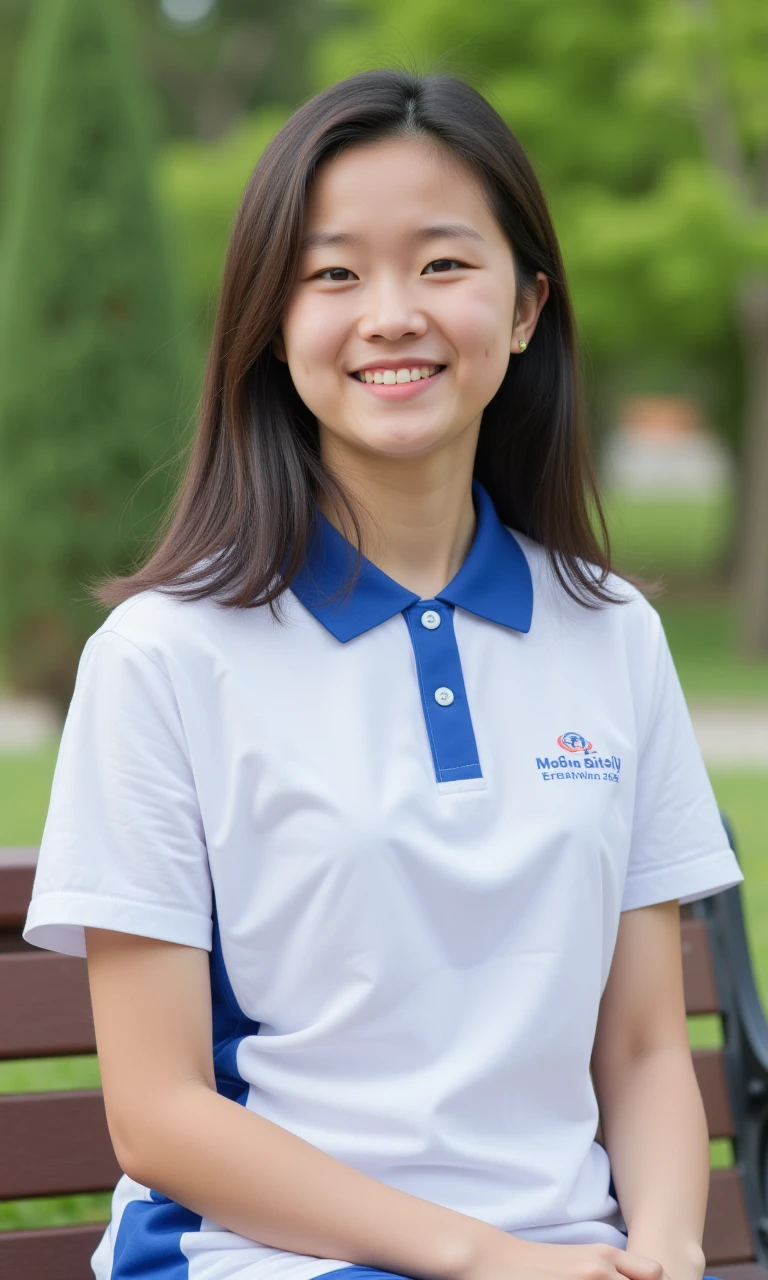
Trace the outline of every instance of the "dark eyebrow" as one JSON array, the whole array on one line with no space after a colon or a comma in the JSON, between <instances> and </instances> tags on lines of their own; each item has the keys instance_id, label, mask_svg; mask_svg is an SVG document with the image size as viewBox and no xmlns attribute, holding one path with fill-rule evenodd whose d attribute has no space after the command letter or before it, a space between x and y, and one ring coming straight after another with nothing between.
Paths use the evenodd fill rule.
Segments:
<instances>
[{"instance_id":1,"label":"dark eyebrow","mask_svg":"<svg viewBox=\"0 0 768 1280\"><path fill-rule=\"evenodd\" d=\"M482 242L483 238L478 231L466 224L452 223L431 226L420 230L417 234L417 239L428 240L443 238L471 238Z\"/></svg>"},{"instance_id":2,"label":"dark eyebrow","mask_svg":"<svg viewBox=\"0 0 768 1280\"><path fill-rule=\"evenodd\" d=\"M342 245L353 245L361 243L359 237L343 232L318 232L307 236L302 240L301 249L304 250L321 247L330 247Z\"/></svg>"},{"instance_id":3,"label":"dark eyebrow","mask_svg":"<svg viewBox=\"0 0 768 1280\"><path fill-rule=\"evenodd\" d=\"M443 238L471 238L482 242L483 238L478 231L468 225L457 223L435 225L424 228L415 233L415 239L426 241ZM344 232L326 232L320 231L304 237L301 247L303 251L316 248L356 245L360 244L360 237Z\"/></svg>"}]
</instances>

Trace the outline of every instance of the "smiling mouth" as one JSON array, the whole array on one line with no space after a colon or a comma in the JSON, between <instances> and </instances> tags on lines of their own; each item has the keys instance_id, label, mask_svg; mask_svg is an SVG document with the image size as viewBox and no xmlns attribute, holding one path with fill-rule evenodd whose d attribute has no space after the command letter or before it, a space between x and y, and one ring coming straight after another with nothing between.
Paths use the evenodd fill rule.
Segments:
<instances>
[{"instance_id":1,"label":"smiling mouth","mask_svg":"<svg viewBox=\"0 0 768 1280\"><path fill-rule=\"evenodd\" d=\"M374 369L353 372L351 376L362 382L388 385L405 384L411 382L428 379L443 370L446 366L438 364L439 365L423 365L395 370L390 368Z\"/></svg>"}]
</instances>

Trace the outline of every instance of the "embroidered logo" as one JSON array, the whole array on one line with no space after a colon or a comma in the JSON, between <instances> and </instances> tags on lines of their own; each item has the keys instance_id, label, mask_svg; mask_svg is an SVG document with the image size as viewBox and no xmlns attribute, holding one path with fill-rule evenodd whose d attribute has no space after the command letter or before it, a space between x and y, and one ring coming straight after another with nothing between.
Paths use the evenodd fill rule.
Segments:
<instances>
[{"instance_id":1,"label":"embroidered logo","mask_svg":"<svg viewBox=\"0 0 768 1280\"><path fill-rule=\"evenodd\" d=\"M557 744L565 754L551 757L536 757L536 768L544 782L567 780L600 781L618 783L621 767L621 758L615 755L604 757L598 754L591 741L580 733L569 731L561 734L557 739Z\"/></svg>"},{"instance_id":2,"label":"embroidered logo","mask_svg":"<svg viewBox=\"0 0 768 1280\"><path fill-rule=\"evenodd\" d=\"M589 752L593 750L592 745L583 735L575 732L568 732L559 736L556 743L563 749L571 753L584 752Z\"/></svg>"}]
</instances>

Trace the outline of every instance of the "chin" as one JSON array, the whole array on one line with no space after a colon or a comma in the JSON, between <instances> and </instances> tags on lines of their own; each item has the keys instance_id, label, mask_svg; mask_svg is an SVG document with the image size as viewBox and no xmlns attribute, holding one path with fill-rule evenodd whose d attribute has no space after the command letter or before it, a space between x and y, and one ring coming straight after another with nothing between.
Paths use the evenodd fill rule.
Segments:
<instances>
[{"instance_id":1,"label":"chin","mask_svg":"<svg viewBox=\"0 0 768 1280\"><path fill-rule=\"evenodd\" d=\"M383 433L373 433L360 439L360 444L372 451L386 456L419 456L441 444L443 432L401 428L397 432Z\"/></svg>"}]
</instances>

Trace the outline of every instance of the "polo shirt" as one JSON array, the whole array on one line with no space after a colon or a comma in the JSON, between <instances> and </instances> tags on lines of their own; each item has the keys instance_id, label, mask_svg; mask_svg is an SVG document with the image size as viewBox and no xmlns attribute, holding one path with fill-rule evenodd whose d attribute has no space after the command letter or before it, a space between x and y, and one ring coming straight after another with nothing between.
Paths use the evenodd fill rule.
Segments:
<instances>
[{"instance_id":1,"label":"polo shirt","mask_svg":"<svg viewBox=\"0 0 768 1280\"><path fill-rule=\"evenodd\" d=\"M366 560L352 593L341 592L353 548L317 508L302 572L282 595L282 621L264 607L235 609L152 590L115 607L84 647L62 736L24 938L41 947L84 957L84 925L144 935L210 951L212 1050L218 1092L382 1182L538 1242L627 1244L606 1151L595 1140L598 1110L589 1070L594 1033L622 912L673 898L687 903L740 882L657 613L636 589L615 576L608 581L624 602L588 609L564 592L541 545L503 525L485 488L473 482L477 526L467 558L451 582L432 599L421 599ZM209 1280L309 1280L350 1263L292 1253L245 1238L123 1175L113 1195L112 1216L91 1263L98 1280L141 1275Z\"/></svg>"}]
</instances>

